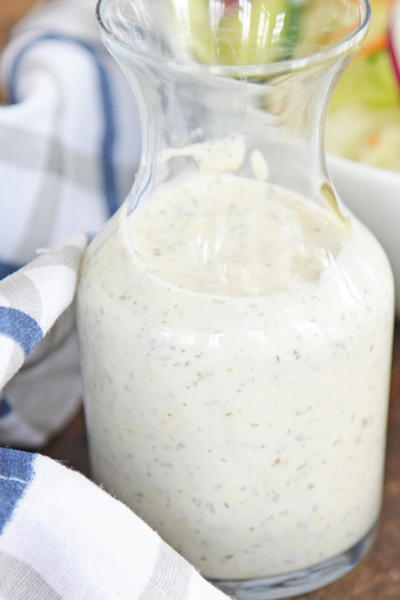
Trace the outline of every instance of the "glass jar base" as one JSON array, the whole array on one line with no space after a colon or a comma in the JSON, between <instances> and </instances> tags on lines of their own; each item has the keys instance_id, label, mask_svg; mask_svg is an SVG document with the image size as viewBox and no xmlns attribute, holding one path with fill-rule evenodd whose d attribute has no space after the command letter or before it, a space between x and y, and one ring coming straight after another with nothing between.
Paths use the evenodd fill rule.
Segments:
<instances>
[{"instance_id":1,"label":"glass jar base","mask_svg":"<svg viewBox=\"0 0 400 600\"><path fill-rule=\"evenodd\" d=\"M340 578L355 567L364 557L372 547L378 531L379 525L379 520L363 539L344 553L329 560L307 569L279 576L249 580L210 580L213 584L226 594L238 600L275 600L293 597L310 592L325 586Z\"/></svg>"}]
</instances>

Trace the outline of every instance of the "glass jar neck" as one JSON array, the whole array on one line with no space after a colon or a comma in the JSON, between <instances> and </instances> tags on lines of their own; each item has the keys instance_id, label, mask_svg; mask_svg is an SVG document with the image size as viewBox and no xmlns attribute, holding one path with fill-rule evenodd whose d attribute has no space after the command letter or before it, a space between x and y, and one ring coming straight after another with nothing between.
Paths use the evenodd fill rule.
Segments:
<instances>
[{"instance_id":1,"label":"glass jar neck","mask_svg":"<svg viewBox=\"0 0 400 600\"><path fill-rule=\"evenodd\" d=\"M109 48L124 70L132 86L139 104L142 126L142 157L139 175L132 197L135 204L140 201L142 194L153 192L161 184L188 170L227 171L236 175L269 182L297 193L324 206L332 206L333 194L325 163L323 142L326 113L333 87L346 59L332 61L267 77L232 78L180 68L173 64L167 67L152 60L131 61L126 53Z\"/></svg>"},{"instance_id":2,"label":"glass jar neck","mask_svg":"<svg viewBox=\"0 0 400 600\"><path fill-rule=\"evenodd\" d=\"M243 177L264 181L285 188L338 213L338 208L326 168L323 143L326 113L332 90L341 71L360 46L366 34L369 18L367 0L337 0L344 13L353 11L351 26L345 28L346 17L336 15L331 21L343 21L340 30L334 32L334 25L325 39L343 36L341 41L308 55L294 59L253 65L200 64L191 56L189 46L181 45L183 24L174 32L172 23L163 24L161 16L171 16L166 2L155 0L148 5L140 0L100 0L98 9L104 43L122 67L135 93L140 109L142 128L142 157L139 175L131 195L134 206L160 185L185 172L207 171L228 172ZM184 8L190 12L190 0Z\"/></svg>"}]
</instances>

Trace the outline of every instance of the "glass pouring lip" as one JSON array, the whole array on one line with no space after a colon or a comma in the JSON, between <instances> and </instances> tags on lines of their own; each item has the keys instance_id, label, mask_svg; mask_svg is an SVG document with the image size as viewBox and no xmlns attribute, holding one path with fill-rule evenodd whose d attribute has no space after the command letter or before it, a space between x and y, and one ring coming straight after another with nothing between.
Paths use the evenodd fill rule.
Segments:
<instances>
[{"instance_id":1,"label":"glass pouring lip","mask_svg":"<svg viewBox=\"0 0 400 600\"><path fill-rule=\"evenodd\" d=\"M195 61L191 62L181 61L160 55L149 54L147 58L156 60L172 67L183 69L188 69L192 72L220 76L248 77L277 75L300 70L320 64L326 64L350 53L352 49L361 44L367 33L371 18L372 11L369 0L357 0L364 9L364 18L352 34L347 38L331 47L303 57L291 58L262 64L232 65L205 64ZM96 9L96 17L102 33L114 44L118 45L130 54L140 56L143 60L143 55L136 52L133 46L119 38L107 28L101 16L102 5L109 0L97 0ZM119 0L111 0L116 2Z\"/></svg>"}]
</instances>

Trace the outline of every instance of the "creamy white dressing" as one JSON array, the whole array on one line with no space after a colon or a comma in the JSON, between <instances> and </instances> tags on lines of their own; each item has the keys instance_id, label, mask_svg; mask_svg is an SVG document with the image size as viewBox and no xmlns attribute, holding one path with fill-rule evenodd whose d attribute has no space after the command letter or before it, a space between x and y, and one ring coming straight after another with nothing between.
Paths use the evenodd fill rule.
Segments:
<instances>
[{"instance_id":1,"label":"creamy white dressing","mask_svg":"<svg viewBox=\"0 0 400 600\"><path fill-rule=\"evenodd\" d=\"M366 535L378 519L381 503L393 317L393 284L389 263L374 237L351 216L351 237L342 222L316 205L261 181L253 181L222 173L201 173L175 179L157 190L152 200L128 217L124 206L91 246L84 260L78 293L77 310L85 391L85 407L94 477L156 528L163 538L210 578L227 579L262 577L292 572L314 565L346 551Z\"/></svg>"},{"instance_id":2,"label":"creamy white dressing","mask_svg":"<svg viewBox=\"0 0 400 600\"><path fill-rule=\"evenodd\" d=\"M149 202L132 217L132 230L127 247L133 247L133 259L157 277L179 287L199 293L233 296L250 295L266 295L291 288L317 279L321 272L336 258L349 234L348 223L305 199L288 193L279 187L246 178L212 172L198 172L178 177L159 187Z\"/></svg>"}]
</instances>

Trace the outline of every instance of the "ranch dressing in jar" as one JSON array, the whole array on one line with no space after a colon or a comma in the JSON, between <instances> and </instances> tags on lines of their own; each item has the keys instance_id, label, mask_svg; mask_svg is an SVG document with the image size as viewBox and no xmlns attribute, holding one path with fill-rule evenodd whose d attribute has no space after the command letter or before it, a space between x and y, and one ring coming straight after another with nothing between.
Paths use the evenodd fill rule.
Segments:
<instances>
[{"instance_id":1,"label":"ranch dressing in jar","mask_svg":"<svg viewBox=\"0 0 400 600\"><path fill-rule=\"evenodd\" d=\"M109 226L113 234L89 253L89 261L84 264L79 293L79 313L93 475L154 526L161 536L211 578L255 578L300 570L331 558L353 546L373 528L380 511L384 455L392 327L392 281L388 261L374 237L352 216L350 236L344 241L342 227L308 203L266 183L205 173L196 177L167 184L151 207L157 211L127 217L123 209ZM184 255L185 239L198 202L207 202L209 213L204 212L203 230L217 229L218 203L230 205L226 220L232 244L224 248L226 263L233 267L222 283L212 262L199 278ZM240 289L237 281L256 226L261 228L265 237L264 260L248 266ZM301 243L292 232L281 241L278 234L290 220L301 226ZM324 255L311 256L306 247L321 235L327 245ZM283 264L295 270L300 283L295 289L288 289ZM246 222L246 202L249 193L258 209ZM164 235L168 236L168 247L159 243ZM330 227L330 240L323 229Z\"/></svg>"},{"instance_id":2,"label":"ranch dressing in jar","mask_svg":"<svg viewBox=\"0 0 400 600\"><path fill-rule=\"evenodd\" d=\"M375 238L337 199L325 169L320 136L326 92L342 64L363 37L367 14L362 13L354 34L330 53L266 64L263 72L218 70L154 59L150 50L145 70L129 41L116 45L105 29L104 39L126 71L138 95L143 121L157 114L162 125L144 145L141 169L128 200L92 242L83 259L77 298L77 315L84 386L85 411L94 478L133 509L208 578L239 600L281 598L306 592L337 579L364 556L374 540L381 506L394 311L393 280L388 260ZM113 19L113 36L119 29L111 8L124 0L101 0L100 17Z\"/></svg>"}]
</instances>

